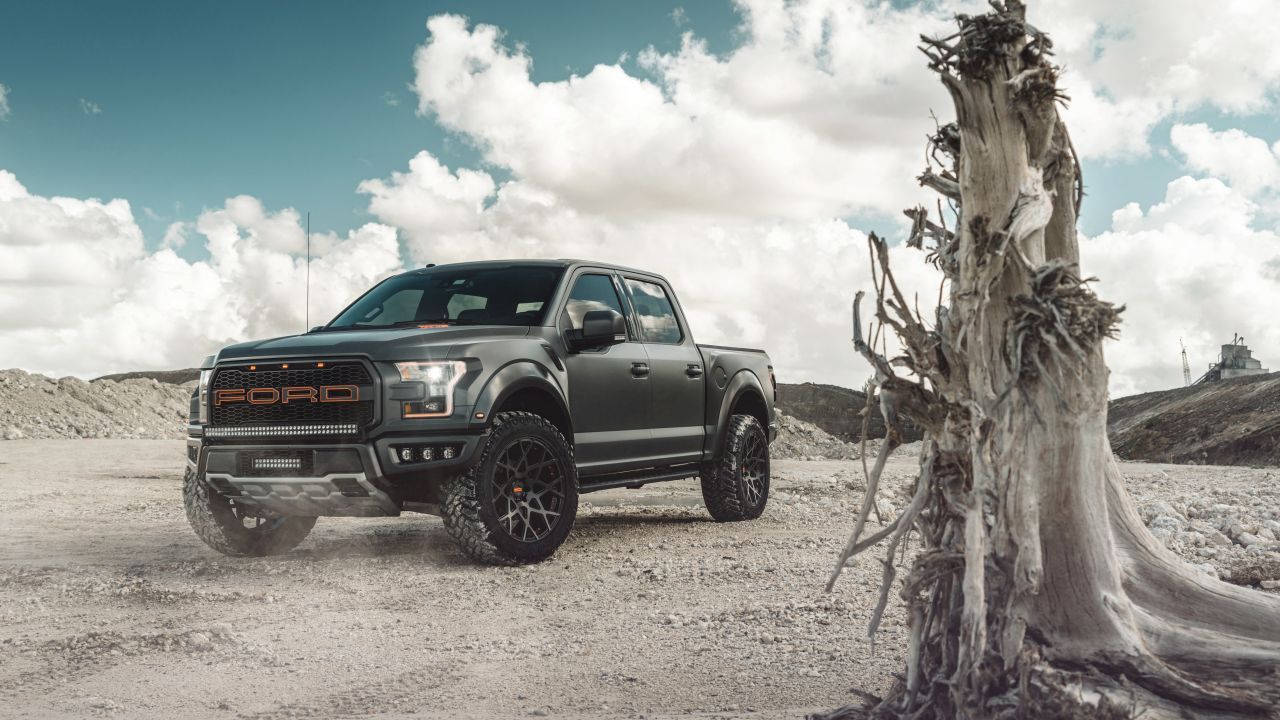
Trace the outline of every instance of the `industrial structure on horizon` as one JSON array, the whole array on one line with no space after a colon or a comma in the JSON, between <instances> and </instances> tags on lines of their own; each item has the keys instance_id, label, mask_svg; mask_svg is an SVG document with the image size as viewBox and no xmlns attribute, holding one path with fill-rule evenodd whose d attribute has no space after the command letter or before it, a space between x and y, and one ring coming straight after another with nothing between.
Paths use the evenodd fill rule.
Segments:
<instances>
[{"instance_id":1,"label":"industrial structure on horizon","mask_svg":"<svg viewBox=\"0 0 1280 720\"><path fill-rule=\"evenodd\" d=\"M1253 358L1250 350L1244 343L1244 338L1234 334L1232 343L1222 345L1218 362L1210 364L1208 371L1193 383L1194 385L1245 376L1265 374L1270 372L1261 366L1261 362ZM1185 369L1185 348L1184 352L1184 380L1190 378Z\"/></svg>"}]
</instances>

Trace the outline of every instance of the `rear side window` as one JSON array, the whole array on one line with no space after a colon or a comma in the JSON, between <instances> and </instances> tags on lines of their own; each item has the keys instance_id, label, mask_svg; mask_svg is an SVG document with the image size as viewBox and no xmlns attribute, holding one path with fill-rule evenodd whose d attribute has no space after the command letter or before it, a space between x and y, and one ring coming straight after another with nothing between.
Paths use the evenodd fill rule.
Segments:
<instances>
[{"instance_id":1,"label":"rear side window","mask_svg":"<svg viewBox=\"0 0 1280 720\"><path fill-rule=\"evenodd\" d=\"M581 329L585 314L590 311L611 310L623 315L622 305L620 299L610 276L599 274L584 274L577 279L571 292L564 311L569 325L572 329Z\"/></svg>"},{"instance_id":2,"label":"rear side window","mask_svg":"<svg viewBox=\"0 0 1280 720\"><path fill-rule=\"evenodd\" d=\"M639 321L641 336L645 342L674 344L682 341L683 335L671 301L663 287L655 283L628 278L625 282Z\"/></svg>"}]
</instances>

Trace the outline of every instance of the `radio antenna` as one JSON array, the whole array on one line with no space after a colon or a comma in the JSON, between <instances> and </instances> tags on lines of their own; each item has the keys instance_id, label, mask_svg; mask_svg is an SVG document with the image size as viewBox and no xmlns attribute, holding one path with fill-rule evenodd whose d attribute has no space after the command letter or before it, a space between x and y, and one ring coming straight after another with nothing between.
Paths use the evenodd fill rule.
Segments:
<instances>
[{"instance_id":1,"label":"radio antenna","mask_svg":"<svg viewBox=\"0 0 1280 720\"><path fill-rule=\"evenodd\" d=\"M305 304L304 317L305 315L304 333L309 331L310 327L309 316L309 301L310 267L311 256L310 247L310 214L307 210L306 217L306 269L305 292Z\"/></svg>"}]
</instances>

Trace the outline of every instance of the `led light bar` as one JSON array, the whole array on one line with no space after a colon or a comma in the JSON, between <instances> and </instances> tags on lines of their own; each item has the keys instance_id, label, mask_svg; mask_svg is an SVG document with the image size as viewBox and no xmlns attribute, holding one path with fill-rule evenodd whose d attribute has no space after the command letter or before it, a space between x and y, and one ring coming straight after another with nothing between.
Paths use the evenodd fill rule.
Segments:
<instances>
[{"instance_id":1,"label":"led light bar","mask_svg":"<svg viewBox=\"0 0 1280 720\"><path fill-rule=\"evenodd\" d=\"M222 427L205 427L204 436L217 438L230 437L292 436L311 435L353 435L358 433L359 429L358 425L353 423L343 424L318 424L306 425Z\"/></svg>"},{"instance_id":2,"label":"led light bar","mask_svg":"<svg viewBox=\"0 0 1280 720\"><path fill-rule=\"evenodd\" d=\"M263 458L253 458L253 469L301 469L302 463L301 458L293 457L267 457Z\"/></svg>"}]
</instances>

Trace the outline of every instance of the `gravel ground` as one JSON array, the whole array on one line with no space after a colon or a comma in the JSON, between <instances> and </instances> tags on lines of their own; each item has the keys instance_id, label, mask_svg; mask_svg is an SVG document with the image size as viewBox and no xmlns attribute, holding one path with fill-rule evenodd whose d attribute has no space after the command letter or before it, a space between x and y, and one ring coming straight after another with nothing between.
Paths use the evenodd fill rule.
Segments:
<instances>
[{"instance_id":1,"label":"gravel ground","mask_svg":"<svg viewBox=\"0 0 1280 720\"><path fill-rule=\"evenodd\" d=\"M553 560L531 568L474 567L452 548L438 518L415 515L384 519L322 519L309 539L289 555L265 559L227 559L202 546L188 528L180 506L181 442L157 440L17 440L0 445L0 713L20 718L81 717L248 718L365 716L447 718L753 717L792 718L852 701L851 687L881 691L901 664L903 617L895 595L874 648L863 636L880 575L879 562L869 557L846 573L832 595L820 591L863 488L858 461L776 461L771 504L760 521L737 524L712 524L692 481L587 495L575 531ZM1276 504L1274 470L1125 464L1143 508L1162 501L1191 524L1220 504L1244 526L1279 519ZM907 483L917 467L910 449L890 459L885 483L889 488ZM1234 552L1202 557L1194 542L1182 551L1224 574ZM1248 549L1231 540L1243 556L1274 557L1274 545ZM1180 496L1215 502L1181 503Z\"/></svg>"}]
</instances>

